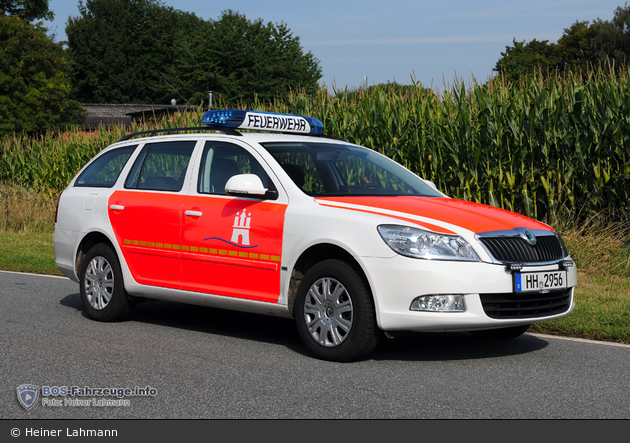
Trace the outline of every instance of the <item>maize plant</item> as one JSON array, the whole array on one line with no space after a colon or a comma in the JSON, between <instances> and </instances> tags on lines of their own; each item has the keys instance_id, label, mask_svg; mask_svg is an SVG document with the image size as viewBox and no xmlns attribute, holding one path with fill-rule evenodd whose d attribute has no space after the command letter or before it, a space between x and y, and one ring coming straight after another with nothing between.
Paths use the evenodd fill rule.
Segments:
<instances>
[{"instance_id":1,"label":"maize plant","mask_svg":"<svg viewBox=\"0 0 630 443\"><path fill-rule=\"evenodd\" d=\"M630 88L628 74L598 71L585 78L571 74L547 79L531 78L516 84L505 84L491 80L484 84L460 82L438 94L416 84L406 88L397 88L393 85L378 85L356 91L336 91L320 88L314 96L295 91L286 99L263 103L256 100L249 107L258 110L309 115L323 121L326 134L366 146L392 158L417 174L434 182L441 191L453 197L492 205L550 222L567 216L587 218L604 210L614 210L628 215L630 202ZM47 192L59 192L94 154L124 135L125 129L113 127L88 135L77 130L61 134L30 138L17 135L0 141L0 181ZM136 124L126 132L135 132L158 128L198 126L203 110L182 114L156 122ZM224 107L219 96L214 107Z\"/></svg>"}]
</instances>

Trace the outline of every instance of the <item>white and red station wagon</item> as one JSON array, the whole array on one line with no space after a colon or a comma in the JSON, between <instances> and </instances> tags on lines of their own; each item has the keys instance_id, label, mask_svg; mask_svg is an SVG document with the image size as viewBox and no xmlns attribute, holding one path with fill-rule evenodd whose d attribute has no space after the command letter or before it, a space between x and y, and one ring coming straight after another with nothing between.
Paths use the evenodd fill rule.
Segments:
<instances>
[{"instance_id":1,"label":"white and red station wagon","mask_svg":"<svg viewBox=\"0 0 630 443\"><path fill-rule=\"evenodd\" d=\"M78 173L59 198L54 240L57 267L78 284L87 315L103 322L127 318L138 299L157 299L295 318L299 336L314 357L337 361L350 361L366 357L376 346L381 335L392 336L405 331L466 331L487 338L514 338L524 333L531 323L563 317L572 311L576 269L560 237L547 225L509 211L447 197L432 184L375 151L340 140L324 137L322 123L306 116L238 111L208 111L201 120L205 127L132 134L104 149Z\"/></svg>"}]
</instances>

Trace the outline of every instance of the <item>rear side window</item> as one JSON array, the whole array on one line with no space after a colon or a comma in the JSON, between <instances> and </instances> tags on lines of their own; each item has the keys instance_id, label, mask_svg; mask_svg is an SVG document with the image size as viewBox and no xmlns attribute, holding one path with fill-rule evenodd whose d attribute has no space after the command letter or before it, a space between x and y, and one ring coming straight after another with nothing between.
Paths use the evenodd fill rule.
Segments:
<instances>
[{"instance_id":1,"label":"rear side window","mask_svg":"<svg viewBox=\"0 0 630 443\"><path fill-rule=\"evenodd\" d=\"M112 150L105 153L100 156L87 167L75 182L75 186L82 187L102 187L104 188L113 187L125 165L137 146L135 145Z\"/></svg>"},{"instance_id":2,"label":"rear side window","mask_svg":"<svg viewBox=\"0 0 630 443\"><path fill-rule=\"evenodd\" d=\"M130 172L125 184L125 188L135 189L158 190L176 192L181 191L192 153L197 141L179 141L148 144L143 148Z\"/></svg>"}]
</instances>

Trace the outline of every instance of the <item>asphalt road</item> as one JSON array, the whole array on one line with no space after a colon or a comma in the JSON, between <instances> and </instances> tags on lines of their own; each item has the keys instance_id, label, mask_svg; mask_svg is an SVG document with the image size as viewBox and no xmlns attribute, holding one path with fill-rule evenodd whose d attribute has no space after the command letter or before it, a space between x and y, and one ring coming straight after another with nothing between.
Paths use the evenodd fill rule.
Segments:
<instances>
[{"instance_id":1,"label":"asphalt road","mask_svg":"<svg viewBox=\"0 0 630 443\"><path fill-rule=\"evenodd\" d=\"M133 320L120 323L98 323L87 318L82 310L77 284L69 279L0 272L0 419L68 419L167 418L256 419L265 418L304 419L630 419L630 347L528 334L509 342L482 342L465 333L439 334L415 334L382 343L368 361L343 364L315 360L305 353L291 320L162 302L149 302L138 305ZM17 401L16 387L25 384L54 387L125 388L154 388L155 396L125 397L129 406L43 406L42 400L113 400L117 397L41 396L29 411Z\"/></svg>"}]
</instances>

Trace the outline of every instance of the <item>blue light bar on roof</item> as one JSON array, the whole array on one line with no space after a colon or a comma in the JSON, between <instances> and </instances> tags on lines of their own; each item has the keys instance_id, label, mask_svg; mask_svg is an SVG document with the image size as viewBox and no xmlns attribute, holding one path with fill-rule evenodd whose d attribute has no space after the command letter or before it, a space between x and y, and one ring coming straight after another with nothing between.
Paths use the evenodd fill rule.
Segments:
<instances>
[{"instance_id":1,"label":"blue light bar on roof","mask_svg":"<svg viewBox=\"0 0 630 443\"><path fill-rule=\"evenodd\" d=\"M323 134L323 126L322 122L315 118L296 115L253 111L237 110L217 110L215 111L207 111L202 117L201 124L207 126L215 126L236 129L245 129L291 133L306 134Z\"/></svg>"}]
</instances>

